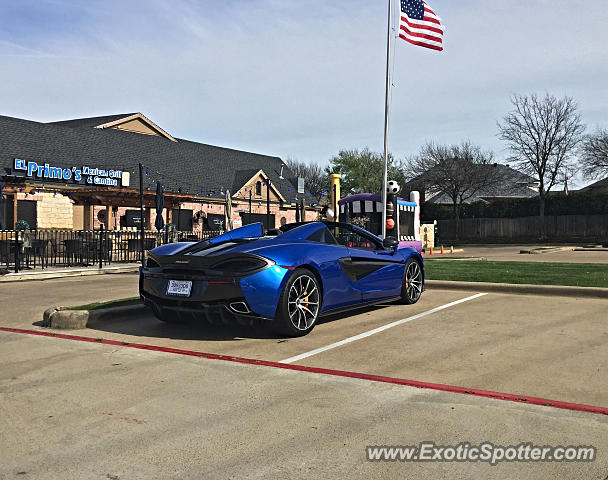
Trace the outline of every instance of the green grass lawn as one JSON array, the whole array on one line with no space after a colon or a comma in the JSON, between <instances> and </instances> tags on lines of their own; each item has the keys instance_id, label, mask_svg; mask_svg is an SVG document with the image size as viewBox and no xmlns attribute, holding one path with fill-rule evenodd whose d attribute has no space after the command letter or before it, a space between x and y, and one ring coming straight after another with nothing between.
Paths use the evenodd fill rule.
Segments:
<instances>
[{"instance_id":1,"label":"green grass lawn","mask_svg":"<svg viewBox=\"0 0 608 480\"><path fill-rule=\"evenodd\" d=\"M94 310L124 306L132 305L136 305L141 303L140 297L132 297L128 298L103 302L99 302L83 305L72 307L67 307L67 309L72 310Z\"/></svg>"},{"instance_id":2,"label":"green grass lawn","mask_svg":"<svg viewBox=\"0 0 608 480\"><path fill-rule=\"evenodd\" d=\"M463 260L455 261L429 259L425 261L426 278L432 280L442 280L522 284L582 286L589 287L608 287L608 264L555 263L551 262L518 262L496 261L469 261Z\"/></svg>"}]
</instances>

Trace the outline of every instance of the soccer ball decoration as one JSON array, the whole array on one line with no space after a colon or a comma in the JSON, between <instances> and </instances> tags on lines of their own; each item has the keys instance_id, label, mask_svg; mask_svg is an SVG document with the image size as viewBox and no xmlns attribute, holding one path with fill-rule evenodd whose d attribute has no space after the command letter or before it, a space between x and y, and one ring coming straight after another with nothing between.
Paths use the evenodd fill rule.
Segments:
<instances>
[{"instance_id":1,"label":"soccer ball decoration","mask_svg":"<svg viewBox=\"0 0 608 480\"><path fill-rule=\"evenodd\" d=\"M387 182L387 193L395 195L399 193L400 189L399 185L396 181L392 180Z\"/></svg>"}]
</instances>

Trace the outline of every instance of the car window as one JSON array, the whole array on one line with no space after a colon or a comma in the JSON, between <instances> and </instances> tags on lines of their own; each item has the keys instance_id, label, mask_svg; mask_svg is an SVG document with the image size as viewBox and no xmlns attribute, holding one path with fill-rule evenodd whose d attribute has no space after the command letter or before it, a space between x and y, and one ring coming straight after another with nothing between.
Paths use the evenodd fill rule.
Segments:
<instances>
[{"instance_id":1,"label":"car window","mask_svg":"<svg viewBox=\"0 0 608 480\"><path fill-rule=\"evenodd\" d=\"M347 225L334 224L329 229L339 244L351 248L370 250L375 250L382 247L373 239Z\"/></svg>"},{"instance_id":2,"label":"car window","mask_svg":"<svg viewBox=\"0 0 608 480\"><path fill-rule=\"evenodd\" d=\"M333 245L338 245L338 242L327 228L328 227L323 227L316 231L307 238L307 240L322 243Z\"/></svg>"}]
</instances>

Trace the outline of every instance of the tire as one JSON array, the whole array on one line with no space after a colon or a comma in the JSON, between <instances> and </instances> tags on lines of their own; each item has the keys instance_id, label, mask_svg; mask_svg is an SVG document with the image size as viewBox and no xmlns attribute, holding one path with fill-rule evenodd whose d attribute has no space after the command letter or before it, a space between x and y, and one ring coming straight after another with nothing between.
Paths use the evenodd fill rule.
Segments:
<instances>
[{"instance_id":1,"label":"tire","mask_svg":"<svg viewBox=\"0 0 608 480\"><path fill-rule=\"evenodd\" d=\"M422 267L417 260L410 258L406 263L402 288L401 299L401 303L408 304L415 304L420 298L422 293L423 281Z\"/></svg>"},{"instance_id":2,"label":"tire","mask_svg":"<svg viewBox=\"0 0 608 480\"><path fill-rule=\"evenodd\" d=\"M280 298L277 309L277 313L273 322L273 328L277 333L291 337L297 337L306 335L313 329L316 324L319 314L321 303L321 292L319 282L314 274L307 269L299 268L294 271L286 283Z\"/></svg>"}]
</instances>

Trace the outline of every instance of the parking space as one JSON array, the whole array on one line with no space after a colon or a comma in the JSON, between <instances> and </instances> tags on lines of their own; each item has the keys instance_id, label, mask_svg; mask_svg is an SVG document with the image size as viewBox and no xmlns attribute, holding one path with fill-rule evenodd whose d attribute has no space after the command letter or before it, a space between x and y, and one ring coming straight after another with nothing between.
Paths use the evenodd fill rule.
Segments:
<instances>
[{"instance_id":1,"label":"parking space","mask_svg":"<svg viewBox=\"0 0 608 480\"><path fill-rule=\"evenodd\" d=\"M429 438L441 445L489 441L498 444L591 444L605 451L607 416L585 413L352 378L220 361L123 347L133 343L382 376L608 407L605 373L608 368L608 330L605 300L429 289L416 305L383 305L323 319L308 337L282 339L266 328L201 324L171 325L160 322L148 313L132 319L93 323L86 329L61 333L121 342L111 345L0 332L0 392L3 396L4 440L0 440L0 477L29 474L34 478L146 478L157 477L198 478L202 476L233 477L305 476L312 471L329 479L353 475L390 479L396 476L465 478L474 470L479 478L603 478L607 465L605 455L592 463L502 464L498 465L372 463L364 461L365 445L416 444ZM0 312L0 325L49 332L36 324L48 304L67 305L136 295L135 275L117 275L109 279L85 278L9 284L1 293L26 298Z\"/></svg>"},{"instance_id":2,"label":"parking space","mask_svg":"<svg viewBox=\"0 0 608 480\"><path fill-rule=\"evenodd\" d=\"M605 416L366 381L132 349L108 345L0 332L0 392L2 396L2 434L0 438L0 478L72 479L89 478L131 479L169 478L182 479L217 478L432 478L537 479L541 478L604 479L608 466L605 452L608 447ZM595 462L504 462L492 467L488 463L438 462L366 462L365 453L367 445L417 445L427 439L439 445L492 442L497 445L517 445L525 441L537 445L595 445L599 451Z\"/></svg>"},{"instance_id":3,"label":"parking space","mask_svg":"<svg viewBox=\"0 0 608 480\"><path fill-rule=\"evenodd\" d=\"M461 292L437 291L430 291L424 296L424 300L413 306L399 305L386 305L368 308L323 318L310 335L298 338L284 338L277 335L269 328L263 324L257 324L252 327L235 325L211 325L205 322L198 324L194 323L179 325L162 323L150 314L129 321L92 323L87 334L121 341L138 342L213 353L278 361L330 344L403 318L419 314L461 299L470 295Z\"/></svg>"},{"instance_id":4,"label":"parking space","mask_svg":"<svg viewBox=\"0 0 608 480\"><path fill-rule=\"evenodd\" d=\"M605 372L608 368L608 331L605 300L497 294L478 296L473 292L430 289L415 306L385 305L324 318L310 335L300 338L281 338L262 326L232 326L201 324L172 325L162 323L149 314L128 320L96 323L77 333L85 336L272 361L285 361L299 365L350 371L554 399L608 407L608 392L605 388ZM32 300L21 308L35 313L10 317L3 313L1 325L24 328L41 328L31 325L39 320L45 301L30 290L35 285L49 285L57 302L76 302L75 297L101 294L101 298L133 295L133 275L115 275L117 285L99 290L100 279L83 279L17 284L12 288L26 289Z\"/></svg>"},{"instance_id":5,"label":"parking space","mask_svg":"<svg viewBox=\"0 0 608 480\"><path fill-rule=\"evenodd\" d=\"M159 321L149 314L128 320L97 322L76 333L85 336L241 357L416 380L603 406L608 406L608 392L605 388L605 373L608 368L608 331L605 300L501 294L429 289L417 304L411 306L394 304L375 307L324 318L311 334L301 338L282 338L260 325L252 326L195 324L171 325ZM2 312L0 325L34 329L47 300L31 290L38 285L48 286L58 304L77 303L76 296L93 300L134 295L134 275L117 275L112 280L113 287L100 289L101 279L71 279L9 285L32 297L19 308L26 309L26 314Z\"/></svg>"},{"instance_id":6,"label":"parking space","mask_svg":"<svg viewBox=\"0 0 608 480\"><path fill-rule=\"evenodd\" d=\"M607 301L599 299L575 299L526 295L489 294L348 344L340 346L296 361L297 364L352 371L454 385L598 405L608 406L608 392L605 381L608 368L608 348Z\"/></svg>"},{"instance_id":7,"label":"parking space","mask_svg":"<svg viewBox=\"0 0 608 480\"><path fill-rule=\"evenodd\" d=\"M416 306L386 305L326 318L307 336L300 338L279 338L266 328L201 324L167 325L149 315L126 322L106 322L92 325L84 334L90 336L212 353L380 375L555 399L563 401L608 406L608 392L605 388L605 373L608 369L608 327L605 322L606 300L496 294L477 296L477 292L463 292L444 290L428 290Z\"/></svg>"}]
</instances>

